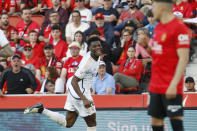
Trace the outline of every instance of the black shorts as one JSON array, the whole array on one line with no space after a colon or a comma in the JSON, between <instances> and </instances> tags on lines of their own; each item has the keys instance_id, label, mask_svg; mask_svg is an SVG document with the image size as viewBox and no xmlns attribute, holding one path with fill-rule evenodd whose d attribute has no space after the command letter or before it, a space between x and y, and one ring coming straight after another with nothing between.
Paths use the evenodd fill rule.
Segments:
<instances>
[{"instance_id":1,"label":"black shorts","mask_svg":"<svg viewBox=\"0 0 197 131\"><path fill-rule=\"evenodd\" d=\"M178 116L183 116L183 112L182 99L182 95L178 94L176 97L176 98L168 100L167 98L166 100L165 94L161 94L153 93L150 92L149 95L148 112L148 114L152 116L153 117L159 118L163 118L167 116L169 117Z\"/></svg>"}]
</instances>

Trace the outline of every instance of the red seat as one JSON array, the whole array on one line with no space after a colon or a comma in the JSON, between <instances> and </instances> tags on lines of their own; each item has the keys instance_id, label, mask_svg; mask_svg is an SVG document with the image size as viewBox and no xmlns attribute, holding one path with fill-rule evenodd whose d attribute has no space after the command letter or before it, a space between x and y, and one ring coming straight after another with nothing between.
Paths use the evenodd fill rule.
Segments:
<instances>
[{"instance_id":1,"label":"red seat","mask_svg":"<svg viewBox=\"0 0 197 131\"><path fill-rule=\"evenodd\" d=\"M11 16L13 15L9 16L9 24L12 26L16 27L18 23L18 22L22 20L20 16ZM42 15L32 15L31 19L39 24L40 28L44 20L44 16Z\"/></svg>"},{"instance_id":2,"label":"red seat","mask_svg":"<svg viewBox=\"0 0 197 131\"><path fill-rule=\"evenodd\" d=\"M116 94L125 93L137 92L138 91L138 87L131 87L120 89L120 87L117 83L115 86L116 88L115 94L116 92Z\"/></svg>"}]
</instances>

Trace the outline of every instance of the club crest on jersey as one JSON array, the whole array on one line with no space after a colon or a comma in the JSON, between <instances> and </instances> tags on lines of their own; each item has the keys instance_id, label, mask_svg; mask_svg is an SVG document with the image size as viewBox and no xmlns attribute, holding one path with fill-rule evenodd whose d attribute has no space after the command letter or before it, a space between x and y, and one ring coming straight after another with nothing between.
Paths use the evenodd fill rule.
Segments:
<instances>
[{"instance_id":1,"label":"club crest on jersey","mask_svg":"<svg viewBox=\"0 0 197 131\"><path fill-rule=\"evenodd\" d=\"M165 32L163 35L162 33L161 40L162 42L166 40L167 34Z\"/></svg>"}]
</instances>

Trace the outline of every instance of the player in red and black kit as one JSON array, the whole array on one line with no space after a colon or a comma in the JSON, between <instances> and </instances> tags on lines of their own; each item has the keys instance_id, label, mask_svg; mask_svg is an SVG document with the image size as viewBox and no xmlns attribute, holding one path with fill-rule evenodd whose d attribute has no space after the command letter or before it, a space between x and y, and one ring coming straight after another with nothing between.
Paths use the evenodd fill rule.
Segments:
<instances>
[{"instance_id":1,"label":"player in red and black kit","mask_svg":"<svg viewBox=\"0 0 197 131\"><path fill-rule=\"evenodd\" d=\"M152 116L152 125L153 131L164 131L164 117L169 116L172 127L174 131L184 131L183 124L183 108L182 104L183 82L183 74L185 69L188 62L189 56L190 39L188 33L188 28L177 18L172 14L172 10L173 6L172 4L172 0L154 0L153 9L154 19L160 21L156 27L153 39L153 44L151 48L152 52L152 70L151 79L149 87L150 97L148 108L148 114Z\"/></svg>"}]
</instances>

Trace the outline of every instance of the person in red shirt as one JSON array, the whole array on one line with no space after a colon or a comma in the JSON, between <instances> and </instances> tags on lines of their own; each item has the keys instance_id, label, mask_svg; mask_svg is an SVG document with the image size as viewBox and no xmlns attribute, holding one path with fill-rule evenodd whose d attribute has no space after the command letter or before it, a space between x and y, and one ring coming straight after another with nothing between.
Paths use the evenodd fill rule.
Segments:
<instances>
[{"instance_id":1,"label":"person in red shirt","mask_svg":"<svg viewBox=\"0 0 197 131\"><path fill-rule=\"evenodd\" d=\"M63 61L64 57L66 57L66 53L68 49L68 44L64 41L60 39L61 35L60 37L61 30L59 25L54 25L53 27L52 25L51 32L51 36L52 34L53 41L49 42L53 45L55 51L54 53L58 58L59 59Z\"/></svg>"},{"instance_id":2,"label":"person in red shirt","mask_svg":"<svg viewBox=\"0 0 197 131\"><path fill-rule=\"evenodd\" d=\"M21 8L21 10L25 8L29 8L30 9L32 13L36 13L40 12L40 10L42 5L41 0L21 0L20 10Z\"/></svg>"},{"instance_id":3,"label":"person in red shirt","mask_svg":"<svg viewBox=\"0 0 197 131\"><path fill-rule=\"evenodd\" d=\"M71 53L71 57L68 58L65 62L62 69L60 77L65 81L67 81L70 77L74 75L74 73L78 66L82 58L83 57L79 54L81 47L79 43L74 41L75 42L72 42L69 46L70 51Z\"/></svg>"},{"instance_id":4,"label":"person in red shirt","mask_svg":"<svg viewBox=\"0 0 197 131\"><path fill-rule=\"evenodd\" d=\"M29 44L31 44L33 51L33 57L43 57L44 55L43 48L45 44L44 42L40 42L39 44L38 39L38 34L35 30L31 30L29 33Z\"/></svg>"},{"instance_id":5,"label":"person in red shirt","mask_svg":"<svg viewBox=\"0 0 197 131\"><path fill-rule=\"evenodd\" d=\"M143 70L144 67L143 66L142 61L138 59L135 57L136 53L136 51L134 47L133 46L129 46L127 50L127 56L128 58L122 61L121 60L121 64L120 67L119 72L114 75L115 82L120 86L120 89L132 87L138 87L139 83Z\"/></svg>"},{"instance_id":6,"label":"person in red shirt","mask_svg":"<svg viewBox=\"0 0 197 131\"><path fill-rule=\"evenodd\" d=\"M127 59L127 53L126 53L128 49L128 47L133 45L133 41L132 37L133 35L131 34L133 34L130 30L124 29L122 32L122 36L121 45L124 45L123 50L119 59L116 64L118 64L118 65L123 61L126 59Z\"/></svg>"},{"instance_id":7,"label":"person in red shirt","mask_svg":"<svg viewBox=\"0 0 197 131\"><path fill-rule=\"evenodd\" d=\"M38 24L39 23L35 23L37 22L31 20L31 17L32 13L30 9L29 8L25 8L23 9L22 10L22 17L23 21L22 19L17 25L17 28L18 34L21 39L20 42L21 46L22 46L27 42L29 42L28 37L28 35L31 30L35 30L38 34L40 28Z\"/></svg>"},{"instance_id":8,"label":"person in red shirt","mask_svg":"<svg viewBox=\"0 0 197 131\"><path fill-rule=\"evenodd\" d=\"M34 66L35 68L38 62L38 57L33 57L33 49L31 44L26 44L23 49L23 56L21 60L21 61L24 66L28 64L30 64Z\"/></svg>"},{"instance_id":9,"label":"person in red shirt","mask_svg":"<svg viewBox=\"0 0 197 131\"><path fill-rule=\"evenodd\" d=\"M54 48L52 44L46 44L43 49L44 50L44 54L45 56L40 58L36 67L36 78L38 78L41 82L44 77L45 71L46 71L46 67L50 67L52 66L56 67L57 70L59 74L60 74L62 67L62 63L54 54Z\"/></svg>"},{"instance_id":10,"label":"person in red shirt","mask_svg":"<svg viewBox=\"0 0 197 131\"><path fill-rule=\"evenodd\" d=\"M2 30L6 30L6 36L9 41L11 40L11 34L15 33L16 32L17 32L16 28L10 25L9 24L9 17L7 13L3 13L2 12L0 21L1 25L0 27Z\"/></svg>"},{"instance_id":11,"label":"person in red shirt","mask_svg":"<svg viewBox=\"0 0 197 131\"><path fill-rule=\"evenodd\" d=\"M172 12L173 6L172 0L154 0L153 7L153 13L154 19L160 21L156 27L155 32L153 38L153 44L151 48L152 52L152 71L151 78L149 86L149 91L150 97L148 105L148 113L152 118L152 125L153 131L164 131L164 119L167 115L170 119L171 124L174 131L184 131L183 124L183 107L182 103L183 85L183 81L184 77L183 76L186 66L188 62L189 56L190 39L189 32L187 26L182 23L182 21L175 17Z\"/></svg>"},{"instance_id":12,"label":"person in red shirt","mask_svg":"<svg viewBox=\"0 0 197 131\"><path fill-rule=\"evenodd\" d=\"M192 18L193 16L193 11L191 6L188 2L181 0L173 0L174 4L173 5L173 11L172 9L173 14L174 14L179 17L182 18Z\"/></svg>"},{"instance_id":13,"label":"person in red shirt","mask_svg":"<svg viewBox=\"0 0 197 131\"><path fill-rule=\"evenodd\" d=\"M16 0L6 0L2 1L2 0L0 2L0 12L6 12L10 14L12 14L16 12L17 10L17 4Z\"/></svg>"}]
</instances>

